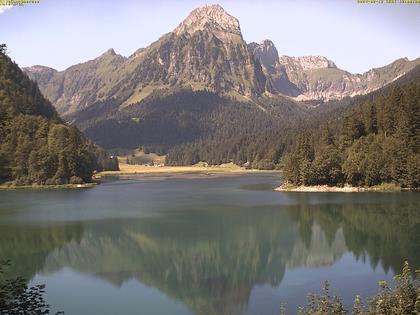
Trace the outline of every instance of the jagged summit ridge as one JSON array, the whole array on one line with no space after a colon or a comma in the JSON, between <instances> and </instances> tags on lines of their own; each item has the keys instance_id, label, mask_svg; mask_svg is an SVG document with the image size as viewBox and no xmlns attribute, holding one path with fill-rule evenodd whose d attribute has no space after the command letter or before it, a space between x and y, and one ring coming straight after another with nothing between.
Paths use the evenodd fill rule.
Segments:
<instances>
[{"instance_id":1,"label":"jagged summit ridge","mask_svg":"<svg viewBox=\"0 0 420 315\"><path fill-rule=\"evenodd\" d=\"M105 54L110 55L116 55L116 53L114 49L112 48L108 49L104 54L105 56Z\"/></svg>"},{"instance_id":2,"label":"jagged summit ridge","mask_svg":"<svg viewBox=\"0 0 420 315\"><path fill-rule=\"evenodd\" d=\"M330 60L323 56L307 56L297 57L281 56L280 59L280 64L282 64L286 65L292 63L296 66L300 67L303 70L310 70L326 68L337 68L337 67L334 62Z\"/></svg>"},{"instance_id":3,"label":"jagged summit ridge","mask_svg":"<svg viewBox=\"0 0 420 315\"><path fill-rule=\"evenodd\" d=\"M189 15L173 32L177 35L188 34L192 34L198 31L210 31L218 33L224 33L242 36L239 21L224 10L222 6L218 5L210 5L194 9Z\"/></svg>"}]
</instances>

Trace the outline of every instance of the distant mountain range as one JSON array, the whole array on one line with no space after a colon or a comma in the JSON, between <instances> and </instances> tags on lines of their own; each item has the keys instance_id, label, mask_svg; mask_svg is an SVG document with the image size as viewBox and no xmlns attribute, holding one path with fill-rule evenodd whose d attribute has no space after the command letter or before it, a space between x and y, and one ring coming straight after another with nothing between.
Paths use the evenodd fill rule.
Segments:
<instances>
[{"instance_id":1,"label":"distant mountain range","mask_svg":"<svg viewBox=\"0 0 420 315\"><path fill-rule=\"evenodd\" d=\"M351 97L369 93L383 87L409 72L416 66L420 64L420 58L411 61L406 58L399 59L390 64L383 67L370 70L362 74L352 74L344 70L338 68L333 61L321 56L309 56L299 57L279 56L276 48L270 40L266 40L259 44L255 43L248 44L255 58L259 61L262 66L267 79L266 91L275 94L279 93L290 96L299 101L310 100L324 101L335 100L339 100L345 97Z\"/></svg>"},{"instance_id":2,"label":"distant mountain range","mask_svg":"<svg viewBox=\"0 0 420 315\"><path fill-rule=\"evenodd\" d=\"M64 71L60 71L42 66L35 66L24 69L28 75L38 83L42 92L55 106L60 114L65 116L86 108L98 102L113 100L123 107L140 102L153 92L168 88L189 86L194 90L208 90L224 96L230 96L242 101L254 100L260 97L279 95L289 96L298 101L306 100L327 101L368 93L384 86L408 72L420 63L420 58L412 61L401 59L381 68L373 69L363 74L352 74L339 68L331 61L324 57L318 56L293 57L279 56L276 48L270 40L266 40L259 44L255 43L248 44L244 41L238 19L228 14L219 4L196 9L173 31L166 34L146 48L141 48L127 58L116 54L112 48L94 60L72 66Z\"/></svg>"}]
</instances>

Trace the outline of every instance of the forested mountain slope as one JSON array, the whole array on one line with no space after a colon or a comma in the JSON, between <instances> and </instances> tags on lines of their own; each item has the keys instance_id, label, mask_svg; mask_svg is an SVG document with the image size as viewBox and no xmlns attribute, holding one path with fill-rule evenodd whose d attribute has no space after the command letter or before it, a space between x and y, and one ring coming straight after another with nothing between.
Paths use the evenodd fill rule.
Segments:
<instances>
[{"instance_id":1,"label":"forested mountain slope","mask_svg":"<svg viewBox=\"0 0 420 315\"><path fill-rule=\"evenodd\" d=\"M296 122L306 115L306 108L290 100L280 97L272 99L263 106L252 102L241 102L233 98L223 97L209 91L194 91L190 88L180 88L176 89L166 89L153 93L140 102L120 109L117 102L103 102L67 117L75 124L89 137L102 146L106 148L129 147L134 148L142 146L156 152L164 153L175 146L198 141L208 142L214 139L225 141L234 138L249 136Z\"/></svg>"},{"instance_id":2,"label":"forested mountain slope","mask_svg":"<svg viewBox=\"0 0 420 315\"><path fill-rule=\"evenodd\" d=\"M101 169L105 166L116 168L115 161L110 160L104 152L89 141L74 127L63 123L52 105L43 97L36 84L32 81L19 68L5 53L5 47L3 44L0 53L0 182L13 181L15 185L38 184L59 184L89 182L94 170Z\"/></svg>"},{"instance_id":3,"label":"forested mountain slope","mask_svg":"<svg viewBox=\"0 0 420 315\"><path fill-rule=\"evenodd\" d=\"M319 184L336 185L350 184L357 186L370 186L385 183L395 183L403 187L414 189L420 187L420 67L416 67L413 71L384 89L374 92L361 99L344 113L343 117L323 124L316 132L309 129L304 130L298 135L290 152L285 158L285 178L291 183L299 185L315 185Z\"/></svg>"},{"instance_id":4,"label":"forested mountain slope","mask_svg":"<svg viewBox=\"0 0 420 315\"><path fill-rule=\"evenodd\" d=\"M297 161L296 155L289 152L297 148L297 140L305 133L309 138L308 143L310 150L311 162L313 159L314 151L320 141L324 126L328 126L328 132L338 139L343 123L353 117L357 117L361 115L357 109L366 106L365 103L373 102L377 103L379 108L384 101L393 102L392 111L388 114L395 123L395 119L410 116L409 124L413 134L418 134L418 106L419 99L418 95L406 96L413 101L414 110L403 104L404 100L391 100L391 95L395 89L408 93L409 88L418 84L420 71L418 67L406 75L383 88L369 94L344 99L340 101L331 101L321 106L315 106L309 105L301 107L298 118L282 121L279 125L274 124L271 128L261 129L257 133L244 135L239 133L234 137L214 137L206 141L200 140L176 146L169 150L167 157L167 163L173 165L193 164L198 161L205 161L211 164L217 164L231 162L241 165L245 164L251 167L269 169L280 167L287 161ZM335 152L341 156L348 147L340 145ZM418 135L410 136L410 141L418 143ZM293 174L305 168L302 164L302 168L294 168ZM304 183L296 179L290 180L298 185ZM288 153L288 158L284 159L285 153ZM383 119L378 116L376 119ZM315 172L312 176L317 176Z\"/></svg>"}]
</instances>

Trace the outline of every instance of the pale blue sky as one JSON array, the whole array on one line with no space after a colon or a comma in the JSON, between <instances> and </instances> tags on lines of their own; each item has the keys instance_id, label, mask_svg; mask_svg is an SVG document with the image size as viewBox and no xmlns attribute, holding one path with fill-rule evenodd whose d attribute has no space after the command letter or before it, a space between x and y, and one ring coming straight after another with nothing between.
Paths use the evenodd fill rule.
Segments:
<instances>
[{"instance_id":1,"label":"pale blue sky","mask_svg":"<svg viewBox=\"0 0 420 315\"><path fill-rule=\"evenodd\" d=\"M334 61L339 67L354 72L363 72L373 67L377 67L387 64L400 57L416 58L420 56L420 4L358 4L356 0L257 0L221 0L216 2L193 0L180 0L176 1L162 0L147 1L139 0L40 0L40 4L35 4L12 8L7 10L0 9L0 42L5 42L8 46L10 56L21 66L29 66L39 64L62 70L71 65L93 59L111 47L118 53L128 56L140 47L146 47L165 33L173 30L188 14L194 8L208 4L219 3L230 13L240 20L243 36L247 42L269 39L273 40L280 54L293 56L312 55L323 55Z\"/></svg>"}]
</instances>

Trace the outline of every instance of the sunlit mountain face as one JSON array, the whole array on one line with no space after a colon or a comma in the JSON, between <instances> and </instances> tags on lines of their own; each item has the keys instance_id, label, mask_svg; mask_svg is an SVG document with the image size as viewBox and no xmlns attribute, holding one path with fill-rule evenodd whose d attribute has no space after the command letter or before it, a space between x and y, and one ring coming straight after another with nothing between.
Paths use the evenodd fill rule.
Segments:
<instances>
[{"instance_id":1,"label":"sunlit mountain face","mask_svg":"<svg viewBox=\"0 0 420 315\"><path fill-rule=\"evenodd\" d=\"M298 101L311 100L320 102L369 93L386 85L407 73L420 63L420 59L411 61L406 58L399 59L388 65L374 69L362 74L354 74L338 68L334 62L323 56L307 56L291 57L286 55L280 56L272 40L264 40L260 43L247 43L244 39L239 20L230 14L219 5L211 5L195 9L174 29L165 34L145 48L140 48L128 57L121 56L111 48L93 60L74 65L62 71L38 65L24 69L32 79L37 81L42 91L55 106L60 114L66 116L103 102L115 102L121 108L138 103L154 93L162 93L164 90L183 87L190 87L194 90L207 90L222 95L226 95L245 101L251 99L255 102L265 104L261 96L270 97L282 95L291 97ZM287 51L287 47L281 47L282 51Z\"/></svg>"},{"instance_id":2,"label":"sunlit mountain face","mask_svg":"<svg viewBox=\"0 0 420 315\"><path fill-rule=\"evenodd\" d=\"M317 110L331 110L330 101L346 101L342 107L347 107L349 97L364 95L388 86L412 71L420 63L420 59L410 60L402 57L383 67L372 69L362 74L354 74L337 67L335 63L324 56L280 56L272 40L265 40L260 43L246 43L239 21L218 4L195 9L176 28L163 35L145 48L140 48L128 56L122 56L110 49L94 59L76 64L62 71L39 65L23 68L29 77L37 82L43 94L55 107L63 119L75 125L96 143L107 149L149 147L151 151L167 153L172 149L186 151L180 146L201 143L219 148L220 144L213 145L214 138L232 142L242 138L282 129L281 134L286 130L294 128L307 118L316 116ZM183 163L182 158L172 160L178 164ZM288 46L278 48L287 53ZM222 159L233 159L225 153ZM215 163L206 157L207 162ZM274 159L270 156L264 160ZM283 146L277 144L276 149Z\"/></svg>"}]
</instances>

